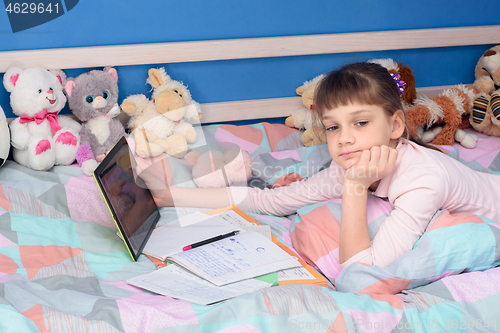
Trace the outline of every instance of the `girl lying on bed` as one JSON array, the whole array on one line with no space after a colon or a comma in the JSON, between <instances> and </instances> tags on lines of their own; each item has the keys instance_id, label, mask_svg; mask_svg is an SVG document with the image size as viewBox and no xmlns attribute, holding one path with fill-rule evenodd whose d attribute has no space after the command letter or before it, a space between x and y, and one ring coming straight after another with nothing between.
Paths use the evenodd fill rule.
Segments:
<instances>
[{"instance_id":1,"label":"girl lying on bed","mask_svg":"<svg viewBox=\"0 0 500 333\"><path fill-rule=\"evenodd\" d=\"M275 189L261 189L245 187L236 187L213 189L199 189L171 187L166 190L152 190L158 206L180 206L216 208L235 204L244 211L256 213L282 216L295 213L300 207L342 197L339 254L342 269L354 262L384 266L411 249L425 230L432 216L440 209L446 209L451 213L468 213L480 215L493 220L500 220L500 176L477 172L436 150L426 147L410 137L401 103L399 87L385 68L373 63L354 63L328 74L319 85L316 97L316 111L326 133L329 152L333 160L330 167L319 172L308 179ZM372 242L369 238L367 219L367 194L387 199L395 208L381 226Z\"/></svg>"}]
</instances>

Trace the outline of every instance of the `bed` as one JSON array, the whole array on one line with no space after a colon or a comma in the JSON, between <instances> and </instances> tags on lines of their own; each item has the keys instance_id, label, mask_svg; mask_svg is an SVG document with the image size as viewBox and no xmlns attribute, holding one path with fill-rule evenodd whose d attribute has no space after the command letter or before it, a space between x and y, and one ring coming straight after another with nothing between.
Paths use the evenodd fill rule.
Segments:
<instances>
[{"instance_id":1,"label":"bed","mask_svg":"<svg viewBox=\"0 0 500 333\"><path fill-rule=\"evenodd\" d=\"M330 287L288 284L265 289L210 306L203 306L154 294L126 283L126 279L153 271L157 266L147 257L142 255L136 263L132 261L123 243L116 235L116 227L93 178L85 176L77 166L57 166L46 172L30 170L10 160L0 170L0 332L334 332L500 332L500 222L465 214L457 216L445 211L438 211L414 249L384 268L354 264L343 271L336 270L336 246L324 241L314 243L306 238L311 231L324 232L327 240L340 220L340 200L336 199L302 209L295 215L284 217L251 214L257 222L271 226L272 233L280 242L299 254L331 280ZM46 68L79 68L112 65L155 64L170 62L291 56L297 55L500 43L500 26L488 26L271 38L156 44L148 55L140 55L141 45L88 48L1 52L0 57L0 72L5 72L12 58L28 67L43 63ZM310 176L311 165L327 166L329 162L326 146L303 147L300 140L301 131L262 119L285 116L301 102L299 97L203 104L204 124L198 128L207 142L220 146L237 146L248 151L256 164L275 171L269 176L252 179L260 186L269 186L291 174L306 178ZM458 144L441 147L453 158L483 172L500 173L500 139L469 131L479 136L477 148L467 150ZM369 197L368 218L372 237L392 208L386 201ZM193 207L184 209L162 208L161 212L169 221L199 209ZM181 163L177 178L189 183L189 167ZM443 87L417 89L419 94L436 95ZM260 119L247 125L233 125L227 121ZM173 164L181 162L164 155Z\"/></svg>"}]
</instances>

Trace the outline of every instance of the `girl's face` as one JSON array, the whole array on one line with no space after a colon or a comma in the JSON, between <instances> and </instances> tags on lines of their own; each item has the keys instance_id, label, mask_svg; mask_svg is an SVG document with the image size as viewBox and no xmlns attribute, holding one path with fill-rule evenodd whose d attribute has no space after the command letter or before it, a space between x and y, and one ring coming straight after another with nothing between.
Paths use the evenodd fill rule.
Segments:
<instances>
[{"instance_id":1,"label":"girl's face","mask_svg":"<svg viewBox=\"0 0 500 333\"><path fill-rule=\"evenodd\" d=\"M353 103L352 104L325 111L322 117L322 121L325 128L329 152L333 160L345 170L358 162L360 155L363 150L368 150L375 146L387 145L395 148L398 140L404 132L404 113L399 109L393 116L388 116L384 109L378 106Z\"/></svg>"}]
</instances>

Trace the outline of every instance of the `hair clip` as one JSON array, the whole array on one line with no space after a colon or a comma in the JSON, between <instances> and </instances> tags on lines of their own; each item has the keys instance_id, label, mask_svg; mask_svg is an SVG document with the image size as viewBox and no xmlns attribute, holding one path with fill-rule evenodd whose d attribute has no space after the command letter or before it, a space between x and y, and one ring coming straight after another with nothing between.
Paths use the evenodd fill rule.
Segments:
<instances>
[{"instance_id":1,"label":"hair clip","mask_svg":"<svg viewBox=\"0 0 500 333\"><path fill-rule=\"evenodd\" d=\"M405 90L406 82L401 80L400 78L400 74L398 74L390 73L390 74L394 80L398 85L398 90L399 88L400 95L404 95L403 94Z\"/></svg>"}]
</instances>

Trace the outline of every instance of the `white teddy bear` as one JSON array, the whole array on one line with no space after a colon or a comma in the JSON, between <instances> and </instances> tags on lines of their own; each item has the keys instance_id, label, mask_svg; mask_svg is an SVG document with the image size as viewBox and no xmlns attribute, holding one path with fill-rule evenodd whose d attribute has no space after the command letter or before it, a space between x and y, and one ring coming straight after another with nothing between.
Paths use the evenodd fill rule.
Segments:
<instances>
[{"instance_id":1,"label":"white teddy bear","mask_svg":"<svg viewBox=\"0 0 500 333\"><path fill-rule=\"evenodd\" d=\"M2 108L0 106L0 168L4 164L9 154L10 148L10 133L8 125L5 114L4 113Z\"/></svg>"},{"instance_id":2,"label":"white teddy bear","mask_svg":"<svg viewBox=\"0 0 500 333\"><path fill-rule=\"evenodd\" d=\"M11 139L14 160L20 164L35 170L48 170L54 165L68 165L74 162L80 142L79 132L82 125L67 116L58 116L58 114L65 105L66 97L63 92L63 84L66 78L64 72L57 70L48 70L38 67L24 69L13 67L8 69L4 76L3 82L6 89L10 93L10 103L14 114L19 116L10 123Z\"/></svg>"}]
</instances>

